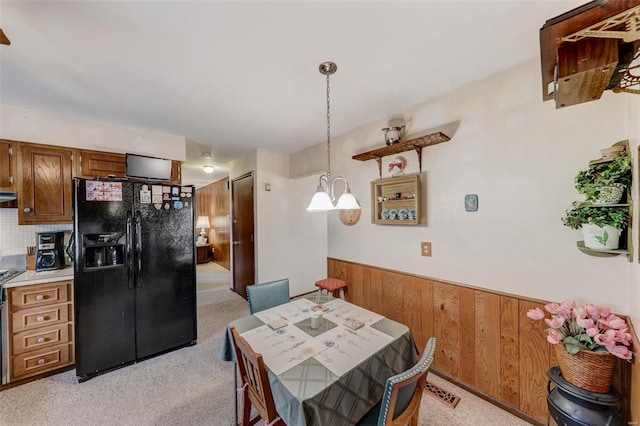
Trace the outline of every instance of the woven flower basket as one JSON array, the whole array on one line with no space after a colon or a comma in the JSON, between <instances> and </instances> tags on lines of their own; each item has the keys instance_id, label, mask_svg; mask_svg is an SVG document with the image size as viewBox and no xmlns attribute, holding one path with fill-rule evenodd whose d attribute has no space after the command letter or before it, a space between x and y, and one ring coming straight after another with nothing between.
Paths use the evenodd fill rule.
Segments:
<instances>
[{"instance_id":1,"label":"woven flower basket","mask_svg":"<svg viewBox=\"0 0 640 426\"><path fill-rule=\"evenodd\" d=\"M616 363L616 357L609 353L580 350L577 354L573 355L568 354L563 343L554 345L558 362L563 378L572 384L578 387L592 392L601 393L607 393L610 389L612 378Z\"/></svg>"}]
</instances>

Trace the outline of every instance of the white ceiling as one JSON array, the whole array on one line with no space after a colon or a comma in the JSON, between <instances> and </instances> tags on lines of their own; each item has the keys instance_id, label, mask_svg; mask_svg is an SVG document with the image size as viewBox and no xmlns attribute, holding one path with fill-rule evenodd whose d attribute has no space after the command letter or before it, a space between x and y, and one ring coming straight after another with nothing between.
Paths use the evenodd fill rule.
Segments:
<instances>
[{"instance_id":1,"label":"white ceiling","mask_svg":"<svg viewBox=\"0 0 640 426\"><path fill-rule=\"evenodd\" d=\"M199 179L202 152L211 152L219 173L225 174L227 161L257 147L288 154L326 140L326 83L317 66L328 59L338 64L338 72L331 78L332 136L399 113L404 109L442 95L458 87L539 56L538 31L546 20L585 3L577 0L497 1L187 1L0 1L0 24L13 45L0 47L0 103L78 115L90 119L183 136L188 139L187 160L183 173L185 180Z\"/></svg>"}]
</instances>

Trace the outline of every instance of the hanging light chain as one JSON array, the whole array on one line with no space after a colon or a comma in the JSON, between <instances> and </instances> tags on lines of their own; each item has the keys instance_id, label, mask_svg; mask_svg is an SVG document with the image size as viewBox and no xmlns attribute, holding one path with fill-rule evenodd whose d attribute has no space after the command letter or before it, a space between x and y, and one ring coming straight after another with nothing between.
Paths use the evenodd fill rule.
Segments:
<instances>
[{"instance_id":1,"label":"hanging light chain","mask_svg":"<svg viewBox=\"0 0 640 426\"><path fill-rule=\"evenodd\" d=\"M327 164L328 164L327 173L327 178L330 182L331 165L330 146L330 74L331 73L327 72L326 77L326 82L327 86L326 90L327 96L327 155L328 159Z\"/></svg>"}]
</instances>

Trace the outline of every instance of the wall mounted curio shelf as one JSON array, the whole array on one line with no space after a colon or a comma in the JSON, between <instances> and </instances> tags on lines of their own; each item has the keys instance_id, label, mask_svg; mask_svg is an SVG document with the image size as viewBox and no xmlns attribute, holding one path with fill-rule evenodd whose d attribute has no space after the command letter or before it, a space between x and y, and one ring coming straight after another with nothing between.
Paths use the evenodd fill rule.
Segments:
<instances>
[{"instance_id":1,"label":"wall mounted curio shelf","mask_svg":"<svg viewBox=\"0 0 640 426\"><path fill-rule=\"evenodd\" d=\"M418 156L418 160L420 172L422 171L422 166L421 162L422 156L422 148L433 145L449 141L450 137L440 132L430 134L404 141L388 146L359 154L353 156L352 159L360 161L365 161L373 159L377 161L380 179L382 176L382 158L386 156L397 154L411 150L415 150Z\"/></svg>"}]
</instances>

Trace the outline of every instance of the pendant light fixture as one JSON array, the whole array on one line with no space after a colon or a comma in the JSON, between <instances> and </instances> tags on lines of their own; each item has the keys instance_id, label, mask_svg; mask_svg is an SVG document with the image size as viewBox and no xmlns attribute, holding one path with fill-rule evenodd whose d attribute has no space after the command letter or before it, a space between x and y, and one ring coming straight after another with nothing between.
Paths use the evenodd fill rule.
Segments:
<instances>
[{"instance_id":1,"label":"pendant light fixture","mask_svg":"<svg viewBox=\"0 0 640 426\"><path fill-rule=\"evenodd\" d=\"M320 73L326 76L327 110L327 173L320 176L319 183L316 192L313 196L306 210L309 212L322 212L336 209L340 210L359 209L361 208L356 199L351 192L346 178L339 176L332 179L331 174L330 130L330 75L334 74L337 70L337 65L332 62L322 62L319 67ZM337 180L344 181L344 191L340 196L336 205L333 204L335 200L334 191L334 185Z\"/></svg>"}]
</instances>

